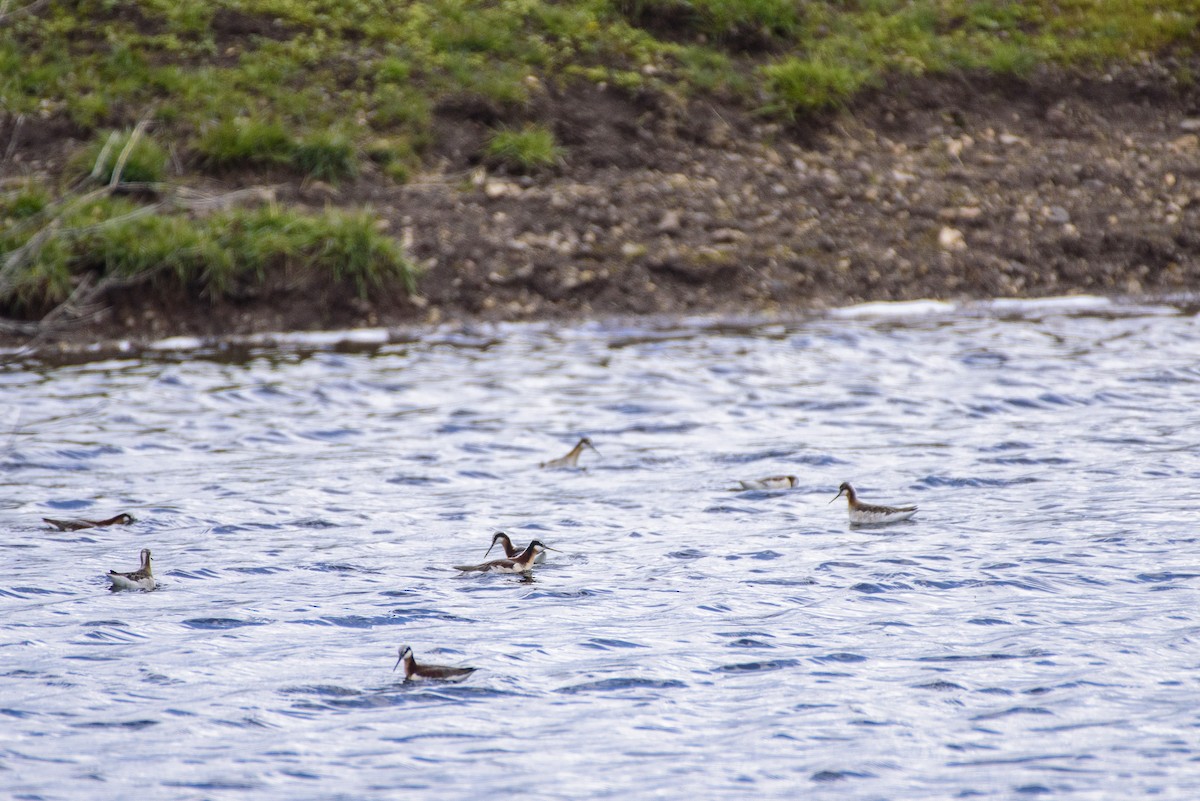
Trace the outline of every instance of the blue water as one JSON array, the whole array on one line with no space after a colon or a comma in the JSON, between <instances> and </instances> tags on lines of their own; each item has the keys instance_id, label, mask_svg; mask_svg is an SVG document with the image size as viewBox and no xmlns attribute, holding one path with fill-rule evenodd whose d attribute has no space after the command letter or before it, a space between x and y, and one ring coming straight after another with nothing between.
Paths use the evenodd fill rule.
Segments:
<instances>
[{"instance_id":1,"label":"blue water","mask_svg":"<svg viewBox=\"0 0 1200 801\"><path fill-rule=\"evenodd\" d=\"M13 364L0 372L0 796L23 799L476 798L1180 798L1200 798L1200 359L1200 326L1191 311L1095 303L869 308L783 324L710 325L699 322L488 327L344 348L293 344L173 351L73 365ZM449 565L480 561L495 529L560 548L526 583L516 576L459 576ZM920 504L915 520L882 528L850 528L844 501L829 505L841 481L852 481L865 501ZM462 685L404 685L391 670L402 642L427 661L480 668ZM140 547L153 549L160 590L110 593L104 572L135 569ZM43 527L40 517L106 516L130 510L135 525L62 533ZM597 444L580 471L539 471L586 433ZM800 478L792 491L731 491L737 480L784 473Z\"/></svg>"}]
</instances>

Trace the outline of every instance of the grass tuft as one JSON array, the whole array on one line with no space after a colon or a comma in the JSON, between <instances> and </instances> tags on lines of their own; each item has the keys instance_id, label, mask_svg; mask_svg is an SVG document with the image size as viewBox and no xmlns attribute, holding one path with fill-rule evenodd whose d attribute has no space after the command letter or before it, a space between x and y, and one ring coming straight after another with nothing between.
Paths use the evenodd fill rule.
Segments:
<instances>
[{"instance_id":1,"label":"grass tuft","mask_svg":"<svg viewBox=\"0 0 1200 801\"><path fill-rule=\"evenodd\" d=\"M102 275L126 278L161 270L186 279L196 265L202 262L212 244L203 236L203 229L186 217L154 214L139 214L130 209L122 216L111 217L107 223L97 225L87 233L74 238L73 244L79 259L88 261ZM124 211L119 205L111 210L115 213Z\"/></svg>"},{"instance_id":2,"label":"grass tuft","mask_svg":"<svg viewBox=\"0 0 1200 801\"><path fill-rule=\"evenodd\" d=\"M94 175L99 183L106 184L110 182L121 155L128 144L132 134L129 130L120 133L104 131L93 139L88 146L72 159L73 172L82 176ZM151 183L160 182L164 179L168 162L168 154L152 137L142 134L134 145L122 167L120 178L121 183Z\"/></svg>"},{"instance_id":3,"label":"grass tuft","mask_svg":"<svg viewBox=\"0 0 1200 801\"><path fill-rule=\"evenodd\" d=\"M19 221L26 220L35 216L44 210L51 203L51 197L45 189L35 183L29 182L0 197L0 223L6 220ZM0 230L7 228L7 225L0 225Z\"/></svg>"},{"instance_id":4,"label":"grass tuft","mask_svg":"<svg viewBox=\"0 0 1200 801\"><path fill-rule=\"evenodd\" d=\"M414 292L417 272L399 243L382 233L378 221L369 210L312 214L276 206L228 210L198 219L182 214L158 213L122 199L102 198L68 208L54 236L46 239L0 295L0 310L21 312L45 310L66 299L85 272L100 280L109 278L175 281L213 300L242 293L280 271L292 276L302 273L314 279L324 277L365 297L371 289L397 283ZM13 251L31 239L33 231L11 229L0 237L0 254Z\"/></svg>"},{"instance_id":5,"label":"grass tuft","mask_svg":"<svg viewBox=\"0 0 1200 801\"><path fill-rule=\"evenodd\" d=\"M530 124L520 129L503 129L493 132L485 147L485 154L490 161L517 172L531 172L559 164L563 160L564 152L558 144L552 131L542 126Z\"/></svg>"},{"instance_id":6,"label":"grass tuft","mask_svg":"<svg viewBox=\"0 0 1200 801\"><path fill-rule=\"evenodd\" d=\"M794 57L763 68L762 73L773 101L767 107L774 112L792 119L804 113L825 111L843 106L866 82L869 76L866 72L841 64L820 60L799 59Z\"/></svg>"},{"instance_id":7,"label":"grass tuft","mask_svg":"<svg viewBox=\"0 0 1200 801\"><path fill-rule=\"evenodd\" d=\"M277 122L254 119L239 118L222 120L207 130L197 142L197 150L201 163L210 169L223 170L237 168L282 165L290 163L295 149L295 143L283 126Z\"/></svg>"},{"instance_id":8,"label":"grass tuft","mask_svg":"<svg viewBox=\"0 0 1200 801\"><path fill-rule=\"evenodd\" d=\"M293 153L293 163L299 172L313 179L333 181L354 176L358 170L356 151L349 139L340 134L321 131L314 134L296 144Z\"/></svg>"},{"instance_id":9,"label":"grass tuft","mask_svg":"<svg viewBox=\"0 0 1200 801\"><path fill-rule=\"evenodd\" d=\"M1031 47L1020 43L1010 42L1002 42L996 44L987 55L984 60L986 68L1000 75L1012 75L1018 77L1025 77L1030 75L1034 70L1039 62L1037 54Z\"/></svg>"},{"instance_id":10,"label":"grass tuft","mask_svg":"<svg viewBox=\"0 0 1200 801\"><path fill-rule=\"evenodd\" d=\"M367 297L370 289L382 286L389 282L399 280L410 294L415 292L416 270L396 241L380 234L378 220L367 211L346 213L332 212L316 220L315 238L321 243L315 258L328 265L337 280L353 282L360 297Z\"/></svg>"},{"instance_id":11,"label":"grass tuft","mask_svg":"<svg viewBox=\"0 0 1200 801\"><path fill-rule=\"evenodd\" d=\"M377 88L371 98L369 119L375 130L386 130L394 128L403 128L415 131L422 131L430 125L432 115L427 98L418 91L390 85L385 85Z\"/></svg>"}]
</instances>

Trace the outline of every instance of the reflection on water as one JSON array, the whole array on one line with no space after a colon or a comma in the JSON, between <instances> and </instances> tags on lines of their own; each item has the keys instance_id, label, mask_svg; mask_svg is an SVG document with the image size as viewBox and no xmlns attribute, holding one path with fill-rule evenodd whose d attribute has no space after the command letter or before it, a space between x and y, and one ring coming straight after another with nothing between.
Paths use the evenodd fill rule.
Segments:
<instances>
[{"instance_id":1,"label":"reflection on water","mask_svg":"<svg viewBox=\"0 0 1200 801\"><path fill-rule=\"evenodd\" d=\"M1195 734L1200 398L1196 318L1173 310L1048 303L972 310L903 306L847 310L790 325L508 326L397 341L376 332L277 347L255 344L176 352L170 342L147 356L0 371L0 507L6 579L0 589L0 781L13 797L80 798L138 793L165 798L465 798L718 797L831 798L1195 797L1200 788ZM451 565L480 563L496 530L558 548L528 583L513 575L459 575ZM828 504L844 480L870 501L920 503L915 520L883 528L850 528L844 503ZM479 667L463 685L402 684L391 671L401 642L432 663ZM109 593L104 572L134 565L140 548L153 548L159 591ZM61 532L44 527L40 517L107 517L124 510L138 518L134 525ZM586 434L597 444L575 470L538 470ZM736 491L737 481L795 474L797 488Z\"/></svg>"}]
</instances>

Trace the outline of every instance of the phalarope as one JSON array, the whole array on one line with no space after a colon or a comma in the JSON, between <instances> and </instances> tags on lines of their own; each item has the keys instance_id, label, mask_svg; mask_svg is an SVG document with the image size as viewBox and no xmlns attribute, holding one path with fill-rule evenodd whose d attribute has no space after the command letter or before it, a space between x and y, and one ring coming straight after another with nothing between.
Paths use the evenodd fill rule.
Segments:
<instances>
[{"instance_id":1,"label":"phalarope","mask_svg":"<svg viewBox=\"0 0 1200 801\"><path fill-rule=\"evenodd\" d=\"M848 500L849 514L849 519L852 524L882 524L905 520L912 517L917 511L917 505L897 507L867 504L860 502L853 487L847 482L843 482L840 486L838 495L829 502L831 503L845 494Z\"/></svg>"},{"instance_id":2,"label":"phalarope","mask_svg":"<svg viewBox=\"0 0 1200 801\"><path fill-rule=\"evenodd\" d=\"M94 520L78 518L64 519L42 518L44 522L55 527L60 531L72 531L96 527L115 525L127 525L136 521L129 513L120 513L108 519L102 520Z\"/></svg>"},{"instance_id":3,"label":"phalarope","mask_svg":"<svg viewBox=\"0 0 1200 801\"><path fill-rule=\"evenodd\" d=\"M140 553L141 566L137 571L125 572L108 571L108 577L115 589L134 589L153 590L158 586L151 569L151 553L149 549L143 548Z\"/></svg>"},{"instance_id":4,"label":"phalarope","mask_svg":"<svg viewBox=\"0 0 1200 801\"><path fill-rule=\"evenodd\" d=\"M575 467L581 454L585 448L590 448L599 455L598 451L594 446L590 438L585 436L581 438L578 442L565 456L540 463L541 468L552 468Z\"/></svg>"},{"instance_id":5,"label":"phalarope","mask_svg":"<svg viewBox=\"0 0 1200 801\"><path fill-rule=\"evenodd\" d=\"M495 560L475 565L463 565L455 566L454 569L466 572L487 572L491 571L507 573L527 573L532 570L536 557L545 550L556 550L544 545L540 540L533 540L520 555L515 557Z\"/></svg>"},{"instance_id":6,"label":"phalarope","mask_svg":"<svg viewBox=\"0 0 1200 801\"><path fill-rule=\"evenodd\" d=\"M406 681L426 680L453 681L464 679L477 669L473 667L455 667L432 665L419 665L416 661L411 647L404 645L399 648L399 658L393 669L394 672L403 662Z\"/></svg>"},{"instance_id":7,"label":"phalarope","mask_svg":"<svg viewBox=\"0 0 1200 801\"><path fill-rule=\"evenodd\" d=\"M793 475L778 475L755 480L739 480L741 490L786 489L795 488L798 484L798 478Z\"/></svg>"},{"instance_id":8,"label":"phalarope","mask_svg":"<svg viewBox=\"0 0 1200 801\"><path fill-rule=\"evenodd\" d=\"M519 556L522 552L522 550L515 548L507 534L503 532L497 532L493 535L493 539L490 547L485 553L485 557L495 547L497 543L501 544L507 559L513 559ZM534 557L534 564L541 564L546 560L545 551L541 551Z\"/></svg>"}]
</instances>

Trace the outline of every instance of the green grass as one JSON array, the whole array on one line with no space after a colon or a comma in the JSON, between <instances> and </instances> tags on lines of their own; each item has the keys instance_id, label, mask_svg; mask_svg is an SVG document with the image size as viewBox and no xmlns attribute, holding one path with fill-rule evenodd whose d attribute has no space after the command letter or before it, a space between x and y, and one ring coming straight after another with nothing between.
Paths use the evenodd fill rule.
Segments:
<instances>
[{"instance_id":1,"label":"green grass","mask_svg":"<svg viewBox=\"0 0 1200 801\"><path fill-rule=\"evenodd\" d=\"M48 192L42 187L31 181L18 186L7 193L0 195L0 230L4 230L19 222L35 216L44 210L51 203L51 198Z\"/></svg>"},{"instance_id":2,"label":"green grass","mask_svg":"<svg viewBox=\"0 0 1200 801\"><path fill-rule=\"evenodd\" d=\"M358 171L359 148L345 134L332 130L321 129L312 132L302 139L295 139L279 122L242 119L226 119L209 128L195 145L202 164L215 171L227 172L236 169L281 168L303 177L332 181L355 176Z\"/></svg>"},{"instance_id":3,"label":"green grass","mask_svg":"<svg viewBox=\"0 0 1200 801\"><path fill-rule=\"evenodd\" d=\"M86 176L104 184L108 184L130 140L131 132L101 131L85 148L78 152L72 160L73 172L82 177ZM169 158L168 154L151 135L142 134L130 150L121 168L120 183L153 183L164 181Z\"/></svg>"},{"instance_id":4,"label":"green grass","mask_svg":"<svg viewBox=\"0 0 1200 801\"><path fill-rule=\"evenodd\" d=\"M829 61L790 58L763 68L762 74L769 92L774 101L771 110L790 117L803 112L823 111L841 106L870 79L870 74L864 70Z\"/></svg>"},{"instance_id":5,"label":"green grass","mask_svg":"<svg viewBox=\"0 0 1200 801\"><path fill-rule=\"evenodd\" d=\"M81 277L126 279L139 276L155 281L182 284L213 300L230 295L246 284L255 285L277 271L308 276L346 287L365 297L374 288L396 283L414 292L417 271L398 243L380 232L377 218L368 210L348 212L333 210L316 215L272 205L253 209L233 209L197 219L181 213L159 213L124 199L101 198L64 206L57 231L34 251L26 267L0 295L0 308L16 314L46 309L65 300ZM31 240L40 226L14 225L0 235L0 260ZM5 212L24 207L28 200L5 197ZM45 204L26 219L30 220L49 208Z\"/></svg>"},{"instance_id":6,"label":"green grass","mask_svg":"<svg viewBox=\"0 0 1200 801\"><path fill-rule=\"evenodd\" d=\"M336 132L317 131L295 145L292 162L298 171L308 177L321 180L333 181L354 176L358 171L357 152L349 138Z\"/></svg>"},{"instance_id":7,"label":"green grass","mask_svg":"<svg viewBox=\"0 0 1200 801\"><path fill-rule=\"evenodd\" d=\"M1172 50L1194 52L1198 41L1196 0L852 0L828 3L763 0L410 0L398 8L383 0L334 5L322 0L225 0L218 4L146 0L133 4L52 0L35 13L10 15L0 33L0 107L16 114L57 113L96 135L107 129L127 129L151 113L160 145L181 155L183 168L223 175L232 169L284 167L297 174L331 179L353 175L365 159L364 149L380 135L407 138L419 156L432 140L433 110L450 97L473 95L497 104L509 125L530 122L531 76L561 89L576 80L604 80L635 91L658 88L683 95L715 91L740 101L748 108L790 117L837 107L865 86L881 85L894 73L935 73L967 68L1022 75L1044 63L1096 65Z\"/></svg>"},{"instance_id":8,"label":"green grass","mask_svg":"<svg viewBox=\"0 0 1200 801\"><path fill-rule=\"evenodd\" d=\"M542 126L527 125L520 129L502 129L493 132L485 147L485 153L492 162L516 172L533 172L540 169L553 166L561 162L564 152L559 146L552 131Z\"/></svg>"},{"instance_id":9,"label":"green grass","mask_svg":"<svg viewBox=\"0 0 1200 801\"><path fill-rule=\"evenodd\" d=\"M196 151L202 166L217 171L227 171L232 169L287 165L291 162L296 143L283 125L275 120L236 118L221 120L205 130L195 144Z\"/></svg>"}]
</instances>

